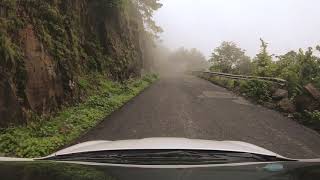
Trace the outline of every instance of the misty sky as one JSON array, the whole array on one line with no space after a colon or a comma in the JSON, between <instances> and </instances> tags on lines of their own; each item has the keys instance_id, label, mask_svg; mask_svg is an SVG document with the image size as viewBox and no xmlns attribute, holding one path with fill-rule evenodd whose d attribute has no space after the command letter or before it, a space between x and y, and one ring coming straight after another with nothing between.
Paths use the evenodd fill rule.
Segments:
<instances>
[{"instance_id":1,"label":"misty sky","mask_svg":"<svg viewBox=\"0 0 320 180\"><path fill-rule=\"evenodd\" d=\"M234 41L241 47L246 50L250 56L254 56L259 50L260 43L259 38L261 37L270 44L269 49L271 53L282 54L290 50L296 50L301 47L304 48L320 44L320 0L162 0L163 6L155 15L155 20L165 31L161 36L163 42L167 47L175 49L181 46L188 48L194 47L199 49L208 57L214 48L218 46L223 41Z\"/></svg>"}]
</instances>

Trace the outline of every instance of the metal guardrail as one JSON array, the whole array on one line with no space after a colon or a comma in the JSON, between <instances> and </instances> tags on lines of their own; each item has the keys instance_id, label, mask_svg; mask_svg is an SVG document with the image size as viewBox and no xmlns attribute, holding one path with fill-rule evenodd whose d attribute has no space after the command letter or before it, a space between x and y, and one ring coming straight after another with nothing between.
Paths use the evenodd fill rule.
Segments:
<instances>
[{"instance_id":1,"label":"metal guardrail","mask_svg":"<svg viewBox=\"0 0 320 180\"><path fill-rule=\"evenodd\" d=\"M268 82L275 83L281 86L285 86L287 85L287 81L283 79L278 78L264 77L254 76L238 75L223 73L218 72L200 71L194 71L193 74L202 75L200 74L205 75L216 76L223 77L231 79L248 80L258 80Z\"/></svg>"}]
</instances>

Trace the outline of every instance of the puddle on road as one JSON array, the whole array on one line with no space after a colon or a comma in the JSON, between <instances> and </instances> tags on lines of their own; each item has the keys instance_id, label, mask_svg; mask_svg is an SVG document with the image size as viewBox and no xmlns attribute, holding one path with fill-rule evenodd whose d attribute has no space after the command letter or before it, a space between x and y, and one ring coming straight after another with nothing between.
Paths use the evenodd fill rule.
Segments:
<instances>
[{"instance_id":1,"label":"puddle on road","mask_svg":"<svg viewBox=\"0 0 320 180\"><path fill-rule=\"evenodd\" d=\"M251 103L242 97L238 97L230 93L225 92L211 91L203 91L201 95L197 96L200 98L211 98L224 99L228 99L233 100L231 101L237 104L250 106L251 105L252 105Z\"/></svg>"}]
</instances>

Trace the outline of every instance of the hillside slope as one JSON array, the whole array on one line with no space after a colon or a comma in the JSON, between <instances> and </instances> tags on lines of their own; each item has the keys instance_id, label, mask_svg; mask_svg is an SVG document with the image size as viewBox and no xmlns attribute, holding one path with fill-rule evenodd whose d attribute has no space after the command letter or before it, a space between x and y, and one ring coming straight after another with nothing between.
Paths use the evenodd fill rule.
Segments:
<instances>
[{"instance_id":1,"label":"hillside slope","mask_svg":"<svg viewBox=\"0 0 320 180\"><path fill-rule=\"evenodd\" d=\"M147 60L147 40L142 20L136 7L128 0L9 0L0 0L0 7L0 118L0 127L7 127L12 124L25 124L33 114L48 114L57 110L61 105L78 101L83 94L78 86L82 76L95 73L103 74L114 80L120 81L139 76L145 64L150 64Z\"/></svg>"}]
</instances>

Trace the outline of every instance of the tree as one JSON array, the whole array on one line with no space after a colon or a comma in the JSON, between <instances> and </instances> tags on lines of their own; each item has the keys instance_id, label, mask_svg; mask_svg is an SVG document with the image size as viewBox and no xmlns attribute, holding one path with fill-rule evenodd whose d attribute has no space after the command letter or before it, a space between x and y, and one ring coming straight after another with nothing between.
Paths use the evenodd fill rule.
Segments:
<instances>
[{"instance_id":1,"label":"tree","mask_svg":"<svg viewBox=\"0 0 320 180\"><path fill-rule=\"evenodd\" d=\"M277 77L287 80L288 84L287 85L290 97L295 96L301 93L301 87L298 85L300 84L299 67L297 63L298 61L298 53L294 51L291 51L283 55L277 57L278 61L275 62L276 66L276 68L274 76Z\"/></svg>"},{"instance_id":2,"label":"tree","mask_svg":"<svg viewBox=\"0 0 320 180\"><path fill-rule=\"evenodd\" d=\"M248 58L244 58L240 61L237 64L233 71L234 71L235 74L247 75L251 75L253 71L253 65L251 60L248 56Z\"/></svg>"},{"instance_id":3,"label":"tree","mask_svg":"<svg viewBox=\"0 0 320 180\"><path fill-rule=\"evenodd\" d=\"M301 49L299 50L298 57L299 75L300 75L301 83L304 85L308 83L313 82L319 84L320 84L319 81L318 82L314 80L319 80L320 80L320 62L318 57L314 55L313 48L309 47L307 51L305 52Z\"/></svg>"},{"instance_id":4,"label":"tree","mask_svg":"<svg viewBox=\"0 0 320 180\"><path fill-rule=\"evenodd\" d=\"M314 53L313 48L309 47L307 51L303 51L301 48L298 52L291 51L284 55L278 57L279 60L275 63L276 69L273 76L282 78L288 80L288 87L290 96L294 96L302 92L302 87L308 83L312 83L318 87L320 87L320 64L319 57L315 56Z\"/></svg>"},{"instance_id":5,"label":"tree","mask_svg":"<svg viewBox=\"0 0 320 180\"><path fill-rule=\"evenodd\" d=\"M189 56L187 69L190 70L207 70L209 68L209 64L205 57L198 49L194 48L193 47L190 51L189 49Z\"/></svg>"},{"instance_id":6,"label":"tree","mask_svg":"<svg viewBox=\"0 0 320 180\"><path fill-rule=\"evenodd\" d=\"M254 64L256 65L256 75L263 76L273 76L274 74L273 75L274 68L272 60L272 55L269 54L267 50L268 46L268 43L263 40L264 39L260 39L261 43L261 48L259 54L257 54L254 60Z\"/></svg>"},{"instance_id":7,"label":"tree","mask_svg":"<svg viewBox=\"0 0 320 180\"><path fill-rule=\"evenodd\" d=\"M161 0L132 0L132 1L137 7L142 17L145 28L147 28L147 30L151 35L152 36L156 38L159 38L157 34L163 32L162 28L160 26L156 25L155 21L153 19L153 14L156 10L160 9L163 5L159 2Z\"/></svg>"},{"instance_id":8,"label":"tree","mask_svg":"<svg viewBox=\"0 0 320 180\"><path fill-rule=\"evenodd\" d=\"M222 42L222 44L217 48L216 48L212 54L211 58L209 61L214 65L210 68L215 71L220 71L224 73L242 73L242 69L245 73L249 73L250 65L251 61L249 56L246 55L245 51L238 47L235 43L231 42Z\"/></svg>"},{"instance_id":9,"label":"tree","mask_svg":"<svg viewBox=\"0 0 320 180\"><path fill-rule=\"evenodd\" d=\"M206 70L209 66L209 65L204 55L198 50L194 48L193 48L189 50L182 47L183 48L180 48L176 51L172 53L169 57L169 62L176 70L174 71L189 71Z\"/></svg>"}]
</instances>

